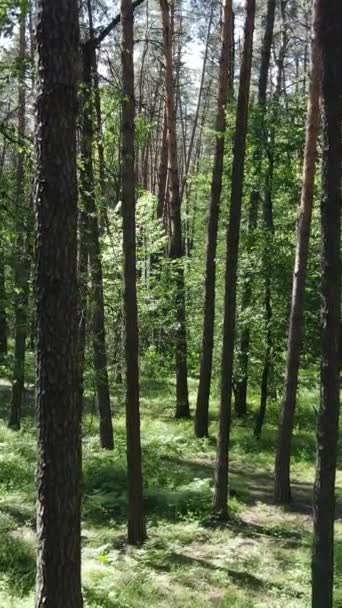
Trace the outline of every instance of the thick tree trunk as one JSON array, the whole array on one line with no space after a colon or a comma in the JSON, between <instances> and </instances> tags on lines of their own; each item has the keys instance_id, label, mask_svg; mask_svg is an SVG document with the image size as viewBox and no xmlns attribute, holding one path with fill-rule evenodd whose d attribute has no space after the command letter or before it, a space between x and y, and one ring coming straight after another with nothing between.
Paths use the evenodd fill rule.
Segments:
<instances>
[{"instance_id":1,"label":"thick tree trunk","mask_svg":"<svg viewBox=\"0 0 342 608\"><path fill-rule=\"evenodd\" d=\"M78 1L72 0L38 0L37 45L38 49L37 160L37 183L35 200L36 222L37 361L38 491L37 524L38 546L36 608L82 608L80 564L80 477L81 471L80 414L77 391L77 298L76 253L77 197L76 159L77 80L79 61L79 40Z\"/></svg>"},{"instance_id":2,"label":"thick tree trunk","mask_svg":"<svg viewBox=\"0 0 342 608\"><path fill-rule=\"evenodd\" d=\"M168 135L168 154L170 190L168 233L169 239L169 257L173 260L177 261L173 270L174 275L176 316L175 323L176 379L176 418L188 418L190 414L188 392L187 365L187 348L184 271L182 263L184 253L183 248L181 214L180 186L178 162L176 124L175 98L173 74L172 31L170 17L170 8L168 0L160 0L163 26L163 37L165 58L166 62L165 69L165 80L167 111Z\"/></svg>"},{"instance_id":3,"label":"thick tree trunk","mask_svg":"<svg viewBox=\"0 0 342 608\"><path fill-rule=\"evenodd\" d=\"M320 406L318 419L316 471L313 502L314 530L312 562L312 608L333 608L335 484L337 453L338 427L340 406L340 375L339 344L341 309L341 259L340 255L341 203L341 165L342 161L341 116L342 82L340 76L340 67L342 63L342 6L340 0L333 0L328 3L323 0L315 0L317 15L318 44L322 63L322 78L321 83L324 138L321 211L321 355L321 383Z\"/></svg>"},{"instance_id":4,"label":"thick tree trunk","mask_svg":"<svg viewBox=\"0 0 342 608\"><path fill-rule=\"evenodd\" d=\"M267 88L272 46L275 16L276 0L268 0L267 6L266 23L262 47L261 60L258 88L258 121L256 137L256 146L253 157L253 165L255 168L255 179L258 179L262 173L262 164L264 153L266 135L265 126L265 119ZM246 415L247 409L248 366L249 358L250 334L250 326L247 321L242 328L239 340L238 359L238 376L236 384L235 399L235 408L237 416L242 417ZM248 220L248 229L249 239L252 240L257 223L260 194L257 184L255 184L252 189L249 205ZM243 286L241 306L242 314L244 317L250 306L252 295L252 277L247 276Z\"/></svg>"},{"instance_id":5,"label":"thick tree trunk","mask_svg":"<svg viewBox=\"0 0 342 608\"><path fill-rule=\"evenodd\" d=\"M133 46L133 10L131 0L122 0L121 5L122 39L121 49L122 71L122 205L123 227L124 283L124 301L125 323L124 337L125 357L126 422L127 436L128 496L128 543L139 546L145 539L146 535L143 510L143 488L140 431L139 388L139 348L136 272L135 181L135 161L134 122L135 110L134 87Z\"/></svg>"},{"instance_id":6,"label":"thick tree trunk","mask_svg":"<svg viewBox=\"0 0 342 608\"><path fill-rule=\"evenodd\" d=\"M28 284L30 263L28 255L28 246L29 232L27 222L28 205L25 200L25 153L20 145L17 154L16 179L16 212L17 218L15 256L15 275L14 279L15 287L15 340L11 403L8 426L16 431L20 428L22 403L24 395L25 361L27 326ZM18 97L18 136L22 141L25 137L26 123L25 60L26 50L26 15L22 13L20 19L19 42L19 74Z\"/></svg>"},{"instance_id":7,"label":"thick tree trunk","mask_svg":"<svg viewBox=\"0 0 342 608\"><path fill-rule=\"evenodd\" d=\"M303 321L305 281L309 247L310 231L314 192L315 169L317 150L317 141L320 123L319 103L320 83L320 61L316 35L317 31L316 15L314 13L312 29L313 33L311 51L311 72L306 127L306 139L304 159L302 190L297 230L297 242L293 276L291 308L289 326L287 359L285 376L284 393L280 415L275 470L275 476L274 497L277 503L286 503L291 499L290 478L290 468L291 444L295 412Z\"/></svg>"},{"instance_id":8,"label":"thick tree trunk","mask_svg":"<svg viewBox=\"0 0 342 608\"><path fill-rule=\"evenodd\" d=\"M255 0L246 0L246 17L244 46L241 64L233 157L231 198L227 238L225 285L224 320L222 356L221 365L221 389L215 477L215 491L213 508L215 515L224 519L227 517L230 427L231 423L231 403L232 393L236 304L238 254L245 157L251 70L255 16Z\"/></svg>"},{"instance_id":9,"label":"thick tree trunk","mask_svg":"<svg viewBox=\"0 0 342 608\"><path fill-rule=\"evenodd\" d=\"M232 41L232 0L225 0L222 30L222 43L220 59L219 80L219 87L215 128L216 134L215 149L208 220L208 226L204 292L204 312L199 385L198 389L195 422L195 433L197 437L208 436L208 418L214 337L215 295L216 261L217 239L224 156L225 138L225 116L230 76Z\"/></svg>"},{"instance_id":10,"label":"thick tree trunk","mask_svg":"<svg viewBox=\"0 0 342 608\"><path fill-rule=\"evenodd\" d=\"M102 267L97 210L96 208L92 150L93 136L92 111L92 82L91 77L93 61L92 56L92 45L87 43L82 46L83 66L83 95L81 147L82 164L81 169L81 190L84 209L86 216L87 243L89 255L89 263L91 278L93 303L92 314L93 347L97 394L100 422L100 435L101 447L109 450L113 449L113 431L108 378L104 307Z\"/></svg>"}]
</instances>

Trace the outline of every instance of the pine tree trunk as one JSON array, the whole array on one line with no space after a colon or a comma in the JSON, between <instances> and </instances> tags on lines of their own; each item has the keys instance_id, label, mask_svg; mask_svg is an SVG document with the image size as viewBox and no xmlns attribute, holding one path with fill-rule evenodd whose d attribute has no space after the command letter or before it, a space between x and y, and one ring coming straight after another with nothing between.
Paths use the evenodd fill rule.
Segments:
<instances>
[{"instance_id":1,"label":"pine tree trunk","mask_svg":"<svg viewBox=\"0 0 342 608\"><path fill-rule=\"evenodd\" d=\"M17 217L15 255L15 275L14 279L15 287L15 336L14 359L11 400L8 427L19 431L21 422L21 411L24 394L25 358L27 327L28 285L30 263L28 255L28 245L29 233L27 222L28 205L25 200L25 153L20 145L17 154L16 179L16 213ZM26 48L26 17L23 12L20 17L19 44L19 74L18 97L18 134L20 139L25 138L26 122L25 62Z\"/></svg>"},{"instance_id":2,"label":"pine tree trunk","mask_svg":"<svg viewBox=\"0 0 342 608\"><path fill-rule=\"evenodd\" d=\"M266 100L268 79L271 55L275 16L276 0L268 0L267 6L266 23L262 47L261 60L258 88L258 121L256 137L256 146L253 157L253 162L255 178L258 179L262 171L262 164L266 137L265 124ZM247 321L242 328L239 340L238 359L238 365L239 373L236 384L235 401L235 408L237 416L242 417L246 415L247 409L248 366L249 358L250 334L250 326ZM250 242L257 225L258 213L260 194L257 185L254 185L250 197L248 219L248 233ZM247 276L245 280L243 287L241 306L242 316L246 316L246 313L250 307L252 295L252 277Z\"/></svg>"},{"instance_id":3,"label":"pine tree trunk","mask_svg":"<svg viewBox=\"0 0 342 608\"><path fill-rule=\"evenodd\" d=\"M251 70L255 16L255 0L246 0L246 17L244 46L241 64L239 90L233 158L231 196L227 239L225 285L224 318L223 341L221 367L221 389L215 477L215 491L213 508L215 515L223 519L227 518L228 483L229 463L229 444L230 438L234 348L236 304L238 253L240 229L245 157Z\"/></svg>"},{"instance_id":4,"label":"pine tree trunk","mask_svg":"<svg viewBox=\"0 0 342 608\"><path fill-rule=\"evenodd\" d=\"M222 30L222 42L219 73L219 87L215 128L216 134L215 149L208 220L208 231L207 238L204 295L204 312L199 385L198 389L195 422L195 433L197 437L208 436L209 403L214 339L215 295L216 261L217 239L224 156L225 138L225 116L230 76L232 41L232 0L225 0Z\"/></svg>"},{"instance_id":5,"label":"pine tree trunk","mask_svg":"<svg viewBox=\"0 0 342 608\"><path fill-rule=\"evenodd\" d=\"M86 219L87 241L92 289L92 320L94 364L100 423L100 439L102 448L113 450L113 431L108 378L104 307L104 302L102 268L97 211L96 207L92 151L93 135L92 112L92 81L91 77L92 71L92 45L87 43L82 46L83 66L83 95L81 147L82 164L81 173L81 191Z\"/></svg>"},{"instance_id":6,"label":"pine tree trunk","mask_svg":"<svg viewBox=\"0 0 342 608\"><path fill-rule=\"evenodd\" d=\"M131 0L122 0L121 6L122 39L121 48L122 70L122 205L123 227L124 281L124 301L125 323L124 337L125 357L126 422L127 436L128 496L128 543L135 545L140 545L146 537L143 509L143 488L140 431L139 388L139 346L138 327L136 259L135 190L135 162L134 121L135 111L134 88L133 45L133 10Z\"/></svg>"},{"instance_id":7,"label":"pine tree trunk","mask_svg":"<svg viewBox=\"0 0 342 608\"><path fill-rule=\"evenodd\" d=\"M8 331L7 324L6 301L6 293L5 270L5 258L4 251L0 243L0 356L7 355L8 351Z\"/></svg>"},{"instance_id":8,"label":"pine tree trunk","mask_svg":"<svg viewBox=\"0 0 342 608\"><path fill-rule=\"evenodd\" d=\"M317 30L316 15L313 15L311 57L311 70L306 126L306 139L304 159L302 190L297 231L297 242L293 278L291 308L289 326L287 359L284 388L284 395L280 414L275 471L275 478L274 495L276 502L285 503L291 499L290 474L291 443L293 429L300 358L304 305L304 298L306 271L309 248L310 231L314 192L315 167L317 152L317 141L320 124L319 99L320 87L320 61L316 36Z\"/></svg>"},{"instance_id":9,"label":"pine tree trunk","mask_svg":"<svg viewBox=\"0 0 342 608\"><path fill-rule=\"evenodd\" d=\"M188 392L187 365L187 348L184 270L182 264L184 253L182 235L180 188L177 147L175 97L173 75L172 31L170 17L170 8L168 0L160 0L163 26L163 37L165 58L166 62L165 71L168 135L168 155L170 190L168 233L169 241L169 257L176 262L172 271L174 275L176 316L175 323L176 379L176 418L188 418L190 414Z\"/></svg>"},{"instance_id":10,"label":"pine tree trunk","mask_svg":"<svg viewBox=\"0 0 342 608\"><path fill-rule=\"evenodd\" d=\"M341 115L342 82L340 76L340 67L342 63L342 6L340 0L333 0L328 3L323 0L316 0L318 41L322 65L322 77L321 84L324 136L321 213L321 385L319 414L318 419L316 471L313 502L314 530L312 562L312 608L333 608L334 540L335 493L338 429L340 402L340 375L339 344L341 309L341 259L340 255L341 203L341 166L342 162Z\"/></svg>"},{"instance_id":11,"label":"pine tree trunk","mask_svg":"<svg viewBox=\"0 0 342 608\"><path fill-rule=\"evenodd\" d=\"M167 108L165 104L163 121L162 136L159 167L158 174L158 195L157 210L156 214L158 219L163 219L165 212L165 199L167 178L168 162L168 141L167 112Z\"/></svg>"},{"instance_id":12,"label":"pine tree trunk","mask_svg":"<svg viewBox=\"0 0 342 608\"><path fill-rule=\"evenodd\" d=\"M38 490L37 525L38 542L36 608L82 608L80 564L80 481L81 469L80 414L77 391L77 287L76 264L77 189L76 166L77 83L79 60L79 40L78 1L69 0L38 0L37 46L38 50L37 157L37 184L35 200L36 234L37 360Z\"/></svg>"}]
</instances>

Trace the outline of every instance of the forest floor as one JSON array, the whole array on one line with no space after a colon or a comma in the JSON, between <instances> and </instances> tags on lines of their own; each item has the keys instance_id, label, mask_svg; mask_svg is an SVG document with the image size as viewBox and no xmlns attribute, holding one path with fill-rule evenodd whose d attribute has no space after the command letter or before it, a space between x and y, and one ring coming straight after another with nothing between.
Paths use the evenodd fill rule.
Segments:
<instances>
[{"instance_id":1,"label":"forest floor","mask_svg":"<svg viewBox=\"0 0 342 608\"><path fill-rule=\"evenodd\" d=\"M141 549L127 547L125 542L126 480L124 407L118 396L115 397L115 452L107 453L99 451L96 418L90 413L85 418L83 429L84 466L82 543L83 547L83 577L85 608L307 608L310 603L311 502L315 449L314 424L318 397L316 393L302 392L299 401L293 460L294 500L288 510L272 505L273 468L277 405L272 403L262 438L258 442L252 435L253 420L234 422L232 440L231 485L234 494L230 501L232 520L225 526L217 526L210 520L215 452L215 423L212 419L210 440L194 440L191 421L181 422L173 419L173 385L166 381L162 383L142 382L142 431L148 540ZM6 429L6 412L10 391L9 383L2 379L0 389L0 608L32 608L35 578L35 553L34 512L35 432L32 416L32 394L28 400L22 432L15 433ZM335 608L342 608L342 519L336 521L336 581ZM341 451L337 481L339 498L337 516L342 515L342 458ZM191 398L194 404L196 386L193 381Z\"/></svg>"}]
</instances>

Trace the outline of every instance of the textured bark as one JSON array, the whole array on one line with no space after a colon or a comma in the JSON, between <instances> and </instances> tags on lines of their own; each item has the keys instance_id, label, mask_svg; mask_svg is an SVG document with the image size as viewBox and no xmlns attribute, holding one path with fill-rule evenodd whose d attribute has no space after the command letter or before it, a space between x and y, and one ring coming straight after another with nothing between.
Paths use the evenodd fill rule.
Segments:
<instances>
[{"instance_id":1,"label":"textured bark","mask_svg":"<svg viewBox=\"0 0 342 608\"><path fill-rule=\"evenodd\" d=\"M20 145L17 153L16 170L16 215L17 219L16 232L14 281L15 287L15 298L14 309L15 320L14 359L11 400L8 426L15 430L20 429L22 404L24 395L25 359L27 329L28 285L30 266L28 240L30 236L27 222L28 206L25 199L25 153ZM26 38L26 17L23 12L20 17L19 40L19 48L18 117L17 126L19 139L24 140L26 128L26 103L25 80Z\"/></svg>"},{"instance_id":2,"label":"textured bark","mask_svg":"<svg viewBox=\"0 0 342 608\"><path fill-rule=\"evenodd\" d=\"M37 401L38 457L37 483L38 489L37 524L38 549L36 599L35 608L82 608L80 572L80 472L81 453L80 432L80 410L78 406L77 377L77 304L76 249L77 199L76 158L77 83L79 60L79 40L78 1L72 0L38 0L37 45L38 50L37 153L37 176L35 202L36 222L36 263L37 331Z\"/></svg>"},{"instance_id":3,"label":"textured bark","mask_svg":"<svg viewBox=\"0 0 342 608\"><path fill-rule=\"evenodd\" d=\"M255 177L258 178L262 172L262 163L263 159L266 135L265 128L265 119L267 88L272 46L275 16L276 0L268 0L265 29L262 47L260 69L258 87L258 125L256 136L257 142L253 157L253 165L255 168ZM245 323L239 338L238 360L239 376L236 383L235 400L235 406L236 414L240 417L246 416L247 410L247 397L249 350L250 342L250 327L249 323ZM260 193L257 185L254 185L250 196L248 216L248 231L249 237L251 240L257 225L258 212L260 197ZM252 292L252 277L246 277L243 288L241 306L242 314L245 315L251 304Z\"/></svg>"},{"instance_id":4,"label":"textured bark","mask_svg":"<svg viewBox=\"0 0 342 608\"><path fill-rule=\"evenodd\" d=\"M224 318L222 357L221 364L221 388L215 478L215 491L213 509L215 514L223 519L227 517L229 458L229 447L231 420L231 409L235 328L238 252L240 231L241 211L248 117L248 112L255 15L255 0L246 0L246 20L243 53L241 63L233 158L231 197L227 238L225 285Z\"/></svg>"},{"instance_id":5,"label":"textured bark","mask_svg":"<svg viewBox=\"0 0 342 608\"><path fill-rule=\"evenodd\" d=\"M342 6L339 0L333 0L328 3L323 0L316 0L318 40L322 65L322 75L321 84L324 138L321 211L321 385L317 437L317 454L313 504L314 528L312 563L312 608L333 608L334 539L335 489L339 413L340 407L340 384L339 338L341 311L341 262L340 255L341 203L341 165L342 161L341 118L342 82L340 76L340 68L342 61Z\"/></svg>"},{"instance_id":6,"label":"textured bark","mask_svg":"<svg viewBox=\"0 0 342 608\"><path fill-rule=\"evenodd\" d=\"M197 437L208 436L208 419L214 336L215 296L216 261L217 239L224 156L225 138L225 116L230 76L232 40L232 0L226 0L224 6L222 33L222 42L219 73L219 88L217 101L216 120L215 126L216 136L210 200L208 216L208 228L206 252L206 259L204 293L204 312L199 385L198 389L195 422L195 433Z\"/></svg>"},{"instance_id":7,"label":"textured bark","mask_svg":"<svg viewBox=\"0 0 342 608\"><path fill-rule=\"evenodd\" d=\"M82 165L80 174L82 199L86 220L87 245L89 256L89 264L91 277L93 306L92 311L92 320L94 364L100 423L100 435L101 447L109 450L113 449L113 431L108 378L104 307L102 267L98 221L95 197L92 148L93 138L92 105L92 82L91 78L93 61L91 44L86 44L82 46L83 72L83 94L81 148Z\"/></svg>"},{"instance_id":8,"label":"textured bark","mask_svg":"<svg viewBox=\"0 0 342 608\"><path fill-rule=\"evenodd\" d=\"M136 269L135 178L135 161L134 122L135 110L134 87L133 46L133 10L131 0L122 0L121 5L122 38L121 47L122 73L122 204L123 230L123 257L125 330L124 331L126 411L127 448L128 484L128 543L138 545L144 541L146 536L143 509L143 488L140 431L139 388L139 350Z\"/></svg>"},{"instance_id":9,"label":"textured bark","mask_svg":"<svg viewBox=\"0 0 342 608\"><path fill-rule=\"evenodd\" d=\"M168 135L168 168L170 187L169 216L168 221L169 257L177 262L173 270L175 278L175 304L176 308L175 331L176 369L176 418L188 418L190 414L188 392L187 367L187 349L184 272L182 265L183 251L179 170L178 166L175 97L173 74L172 30L171 25L169 0L160 0L163 28L163 38L165 58L165 80L167 111Z\"/></svg>"},{"instance_id":10,"label":"textured bark","mask_svg":"<svg viewBox=\"0 0 342 608\"><path fill-rule=\"evenodd\" d=\"M315 170L317 151L317 141L320 123L319 103L320 85L320 61L316 35L317 31L316 14L313 14L310 80L306 127L306 138L304 158L302 189L297 230L297 241L293 276L291 310L289 323L288 346L283 399L280 415L275 470L275 478L274 495L276 502L285 503L291 499L290 476L290 465L291 447L299 369L303 319L305 283L309 244L314 191Z\"/></svg>"}]
</instances>

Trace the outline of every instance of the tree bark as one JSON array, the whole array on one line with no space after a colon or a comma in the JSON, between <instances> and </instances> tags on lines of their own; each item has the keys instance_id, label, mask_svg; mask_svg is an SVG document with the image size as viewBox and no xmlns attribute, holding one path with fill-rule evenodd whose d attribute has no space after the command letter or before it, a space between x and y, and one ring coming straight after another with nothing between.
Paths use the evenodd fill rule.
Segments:
<instances>
[{"instance_id":1,"label":"tree bark","mask_svg":"<svg viewBox=\"0 0 342 608\"><path fill-rule=\"evenodd\" d=\"M258 108L256 136L256 145L253 157L253 165L255 168L255 179L258 179L262 173L262 164L264 153L266 135L265 126L266 98L274 28L275 16L276 0L268 0L267 7L266 22L261 55L261 62L258 86ZM238 376L236 384L235 399L235 410L238 417L242 417L246 415L247 411L247 397L248 375L249 352L250 340L250 325L247 321L242 328L239 340L238 359ZM248 233L250 242L257 226L258 212L260 197L258 185L254 183L250 197L248 217ZM247 276L244 281L241 304L242 316L246 316L246 312L250 307L252 295L252 278Z\"/></svg>"},{"instance_id":2,"label":"tree bark","mask_svg":"<svg viewBox=\"0 0 342 608\"><path fill-rule=\"evenodd\" d=\"M139 378L139 347L136 272L136 236L135 213L136 202L135 197L135 156L134 127L135 109L134 86L133 47L133 10L131 0L122 0L121 5L122 38L121 49L122 71L122 203L123 229L123 256L125 328L124 332L125 364L126 416L127 444L128 487L128 543L135 545L140 545L146 537L143 509L143 488L140 431Z\"/></svg>"},{"instance_id":3,"label":"tree bark","mask_svg":"<svg viewBox=\"0 0 342 608\"><path fill-rule=\"evenodd\" d=\"M340 76L340 68L342 60L342 4L337 0L328 3L323 0L315 0L317 15L317 32L319 49L322 63L322 74L321 85L324 137L321 210L321 377L320 406L318 417L316 474L314 487L313 508L314 529L312 561L312 608L333 608L334 542L335 489L339 412L340 408L340 376L339 343L341 311L341 259L340 255L341 203L341 165L342 161L341 116L342 82Z\"/></svg>"},{"instance_id":4,"label":"tree bark","mask_svg":"<svg viewBox=\"0 0 342 608\"><path fill-rule=\"evenodd\" d=\"M215 129L216 133L215 148L208 219L208 225L204 293L204 312L199 385L198 389L195 420L195 433L197 437L208 436L209 404L214 338L215 300L216 256L220 200L221 196L225 141L225 130L226 122L225 117L230 77L232 37L232 0L225 0L222 30L222 40L219 75L219 88L217 104Z\"/></svg>"},{"instance_id":5,"label":"tree bark","mask_svg":"<svg viewBox=\"0 0 342 608\"><path fill-rule=\"evenodd\" d=\"M170 6L168 0L160 0L163 28L163 39L166 64L165 69L165 80L167 111L168 137L168 169L170 185L170 193L168 227L169 249L169 257L176 262L172 271L174 275L176 316L175 323L176 377L176 418L188 418L190 414L188 391L187 368L187 348L184 271L182 263L184 253L183 248L181 214L180 186L178 162L176 124L175 98L173 74L172 31L170 17Z\"/></svg>"},{"instance_id":6,"label":"tree bark","mask_svg":"<svg viewBox=\"0 0 342 608\"><path fill-rule=\"evenodd\" d=\"M275 470L274 499L280 503L286 503L291 499L290 476L290 467L291 447L298 380L304 307L305 280L309 247L310 232L314 192L315 170L317 151L317 142L320 124L319 100L320 90L320 65L319 50L317 44L317 15L313 14L311 53L311 71L306 126L306 139L304 159L302 189L297 230L297 242L294 267L290 318L289 323L288 346L283 399L280 415Z\"/></svg>"},{"instance_id":7,"label":"tree bark","mask_svg":"<svg viewBox=\"0 0 342 608\"><path fill-rule=\"evenodd\" d=\"M100 439L102 448L112 450L114 445L112 420L108 379L104 305L102 267L97 210L96 208L92 150L93 136L92 105L92 82L91 78L93 61L92 56L92 45L87 43L82 46L83 72L83 83L81 153L82 161L80 177L82 198L86 220L87 244L88 248L93 300L92 320L94 364L100 423Z\"/></svg>"},{"instance_id":8,"label":"tree bark","mask_svg":"<svg viewBox=\"0 0 342 608\"><path fill-rule=\"evenodd\" d=\"M215 515L223 519L227 518L228 483L229 463L229 447L231 420L231 403L232 393L236 304L238 253L241 216L241 211L248 117L248 112L255 15L255 0L246 0L246 16L244 45L241 63L233 159L231 190L231 198L227 238L225 284L224 319L222 357L221 362L221 388L215 478L215 491L213 508Z\"/></svg>"},{"instance_id":9,"label":"tree bark","mask_svg":"<svg viewBox=\"0 0 342 608\"><path fill-rule=\"evenodd\" d=\"M77 0L38 0L37 45L38 50L37 153L37 173L35 203L36 231L37 364L38 490L37 525L38 547L36 601L35 608L82 608L80 564L80 479L81 469L80 415L77 386L77 287L76 264L77 188L76 165L77 81L79 61L79 37L78 4Z\"/></svg>"}]
</instances>

